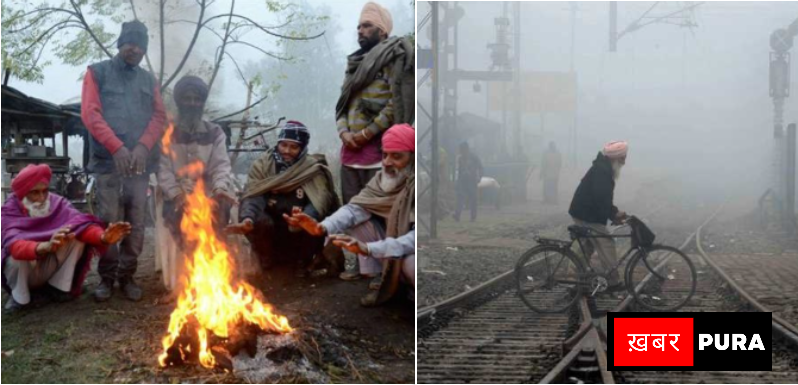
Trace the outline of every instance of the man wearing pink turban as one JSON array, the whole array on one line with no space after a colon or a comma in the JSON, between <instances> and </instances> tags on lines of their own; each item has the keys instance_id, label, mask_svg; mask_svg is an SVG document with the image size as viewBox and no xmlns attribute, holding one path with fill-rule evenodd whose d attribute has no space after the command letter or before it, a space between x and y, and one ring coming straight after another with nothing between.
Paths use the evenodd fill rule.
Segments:
<instances>
[{"instance_id":1,"label":"man wearing pink turban","mask_svg":"<svg viewBox=\"0 0 798 385\"><path fill-rule=\"evenodd\" d=\"M91 258L101 253L110 245L117 243L130 232L131 226L127 223L114 223L104 230L101 220L91 215L80 213L64 198L47 190L53 173L47 164L35 165L31 164L22 169L10 184L14 194L2 205L2 276L3 288L12 295L4 308L8 312L19 310L31 301L31 291L43 289L58 301L68 300L80 294L83 281L90 267Z\"/></svg>"},{"instance_id":2,"label":"man wearing pink turban","mask_svg":"<svg viewBox=\"0 0 798 385\"><path fill-rule=\"evenodd\" d=\"M613 200L615 184L619 177L621 169L625 164L628 148L627 141L614 141L606 144L593 162L592 166L582 180L577 188L569 209L569 213L577 225L587 227L596 233L605 235L610 234L606 226L608 221L617 224L626 219L627 215L613 204ZM586 242L585 254L592 255L593 251L597 251L609 285L608 291L616 291L623 288L623 284L620 280L617 270L613 268L617 260L615 245L613 238L594 238Z\"/></svg>"},{"instance_id":3,"label":"man wearing pink turban","mask_svg":"<svg viewBox=\"0 0 798 385\"><path fill-rule=\"evenodd\" d=\"M389 300L397 291L401 275L413 290L415 281L415 129L408 124L398 124L389 129L382 138L383 151L382 168L360 193L349 202L320 223L301 211L295 211L291 217L286 216L286 220L293 226L300 227L314 236L329 236L334 245L344 248L358 255L360 274L373 278L369 285L369 292L361 300L362 306L374 306Z\"/></svg>"},{"instance_id":4,"label":"man wearing pink turban","mask_svg":"<svg viewBox=\"0 0 798 385\"><path fill-rule=\"evenodd\" d=\"M402 123L412 124L415 117L415 68L414 45L404 37L391 37L393 24L390 12L379 4L370 1L363 7L357 28L357 35L360 49L348 56L344 82L336 107L336 125L341 144L341 185L343 204L347 203L362 190L380 169L381 158L380 139L384 132L394 125ZM358 279L357 269L341 275L342 279Z\"/></svg>"}]
</instances>

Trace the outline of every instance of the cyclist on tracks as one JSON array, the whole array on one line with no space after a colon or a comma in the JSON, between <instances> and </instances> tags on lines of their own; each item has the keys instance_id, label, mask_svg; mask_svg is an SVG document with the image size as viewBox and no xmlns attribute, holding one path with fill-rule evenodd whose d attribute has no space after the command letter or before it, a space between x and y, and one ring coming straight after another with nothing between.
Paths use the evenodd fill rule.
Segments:
<instances>
[{"instance_id":1,"label":"cyclist on tracks","mask_svg":"<svg viewBox=\"0 0 798 385\"><path fill-rule=\"evenodd\" d=\"M577 225L587 227L593 230L592 234L609 234L606 224L608 220L615 224L619 224L628 217L625 212L618 209L613 203L614 189L622 168L625 164L629 145L624 141L613 141L606 144L593 162L592 166L582 179L575 193L569 209L569 214ZM615 291L624 287L620 279L617 270L612 268L616 264L617 258L614 240L610 238L589 238L583 246L588 257L592 255L593 251L597 251L604 273L608 280L608 291Z\"/></svg>"}]
</instances>

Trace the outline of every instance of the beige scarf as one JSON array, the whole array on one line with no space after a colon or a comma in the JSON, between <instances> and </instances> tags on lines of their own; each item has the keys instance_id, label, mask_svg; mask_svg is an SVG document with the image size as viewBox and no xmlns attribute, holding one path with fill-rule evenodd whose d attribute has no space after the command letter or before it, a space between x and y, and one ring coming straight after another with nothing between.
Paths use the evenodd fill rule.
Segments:
<instances>
[{"instance_id":1,"label":"beige scarf","mask_svg":"<svg viewBox=\"0 0 798 385\"><path fill-rule=\"evenodd\" d=\"M386 237L396 238L410 231L411 224L415 223L415 176L409 177L405 184L398 186L391 191L385 191L380 188L380 181L383 175L382 169L375 176L359 194L351 199L350 203L358 205L375 215L385 218L387 223ZM376 297L370 297L369 305L379 305L390 299L398 289L403 260L387 260L383 261L382 283Z\"/></svg>"},{"instance_id":2,"label":"beige scarf","mask_svg":"<svg viewBox=\"0 0 798 385\"><path fill-rule=\"evenodd\" d=\"M303 188L310 201L323 218L335 211L340 206L339 201L334 189L332 175L329 169L311 156L307 155L280 174L276 174L276 166L272 153L276 150L272 149L262 155L252 166L250 170L244 198L270 193L289 193L299 188Z\"/></svg>"}]
</instances>

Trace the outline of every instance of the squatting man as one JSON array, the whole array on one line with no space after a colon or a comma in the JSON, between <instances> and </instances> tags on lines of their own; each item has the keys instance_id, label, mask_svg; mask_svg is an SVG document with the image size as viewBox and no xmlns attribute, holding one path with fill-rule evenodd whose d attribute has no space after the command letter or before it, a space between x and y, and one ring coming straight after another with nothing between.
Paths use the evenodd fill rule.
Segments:
<instances>
[{"instance_id":1,"label":"squatting man","mask_svg":"<svg viewBox=\"0 0 798 385\"><path fill-rule=\"evenodd\" d=\"M384 303L396 293L401 275L414 290L415 284L415 173L414 165L415 153L415 129L407 124L398 124L390 128L382 137L382 168L370 181L365 188L348 203L320 223L299 209L294 209L291 216L284 215L285 220L292 226L299 227L315 237L327 236L336 245L357 254L360 262L360 274L382 277L369 283L369 291L361 300L362 306L374 306Z\"/></svg>"},{"instance_id":2,"label":"squatting man","mask_svg":"<svg viewBox=\"0 0 798 385\"><path fill-rule=\"evenodd\" d=\"M107 226L95 216L78 212L66 198L48 191L52 175L50 167L45 164L37 165L31 164L22 169L12 181L11 186L13 193L2 206L2 275L3 289L11 294L5 308L6 313L16 312L30 303L32 292L40 292L47 295L57 302L70 301L80 295L86 275L90 269L92 257L103 255L109 247L119 242L131 232L131 223L117 222Z\"/></svg>"}]
</instances>

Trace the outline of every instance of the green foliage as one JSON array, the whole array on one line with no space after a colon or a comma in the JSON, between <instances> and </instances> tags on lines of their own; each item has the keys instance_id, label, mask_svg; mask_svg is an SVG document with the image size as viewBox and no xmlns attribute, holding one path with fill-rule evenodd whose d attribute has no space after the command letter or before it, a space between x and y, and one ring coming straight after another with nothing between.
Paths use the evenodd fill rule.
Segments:
<instances>
[{"instance_id":1,"label":"green foliage","mask_svg":"<svg viewBox=\"0 0 798 385\"><path fill-rule=\"evenodd\" d=\"M43 0L36 4L22 0L4 0L2 4L2 64L4 69L9 69L14 76L25 81L43 82L43 69L52 64L49 60L44 60L42 54L50 52L64 64L80 67L110 57L116 53L115 43L121 22L135 18L130 3L135 2L151 7L150 0ZM279 46L292 38L305 39L315 27L326 20L326 16L309 15L303 12L298 5L290 1L268 0L263 3L267 12L280 18L282 22L274 26L264 26L245 15L237 15L231 20L227 17L212 17L227 14L231 4L210 1L214 6L206 9L204 20L213 19L200 30L200 34L212 34L220 37L219 45L229 22L231 32L227 43L235 41L253 33L262 32ZM167 27L179 19L184 19L186 7L196 7L195 0L166 0L166 18L164 22ZM192 62L211 63L207 67L191 69L210 76L217 61L192 57ZM163 72L188 71L188 68L169 68ZM253 43L247 43L267 54L272 54ZM157 24L150 31L151 35L159 31ZM216 15L208 14L211 9L219 11ZM170 42L167 29L166 43ZM226 62L227 58L223 57L221 62ZM190 55L189 51L180 55Z\"/></svg>"},{"instance_id":2,"label":"green foliage","mask_svg":"<svg viewBox=\"0 0 798 385\"><path fill-rule=\"evenodd\" d=\"M43 82L43 69L52 63L42 59L42 54L50 49L64 63L72 65L82 65L108 56L108 51L102 48L113 42L115 34L106 32L102 19L115 20L122 16L127 9L122 0L84 0L57 4L45 1L33 6L25 1L3 1L2 8L2 64L4 69L10 69L14 76L26 81ZM97 19L93 22L87 21Z\"/></svg>"},{"instance_id":3,"label":"green foliage","mask_svg":"<svg viewBox=\"0 0 798 385\"><path fill-rule=\"evenodd\" d=\"M55 55L61 59L66 64L77 66L101 60L107 57L104 50L100 49L92 36L87 30L79 30L74 39L63 45L63 48L55 51ZM105 32L105 26L100 22L96 22L91 25L94 34L106 48L116 40L116 33Z\"/></svg>"}]
</instances>

